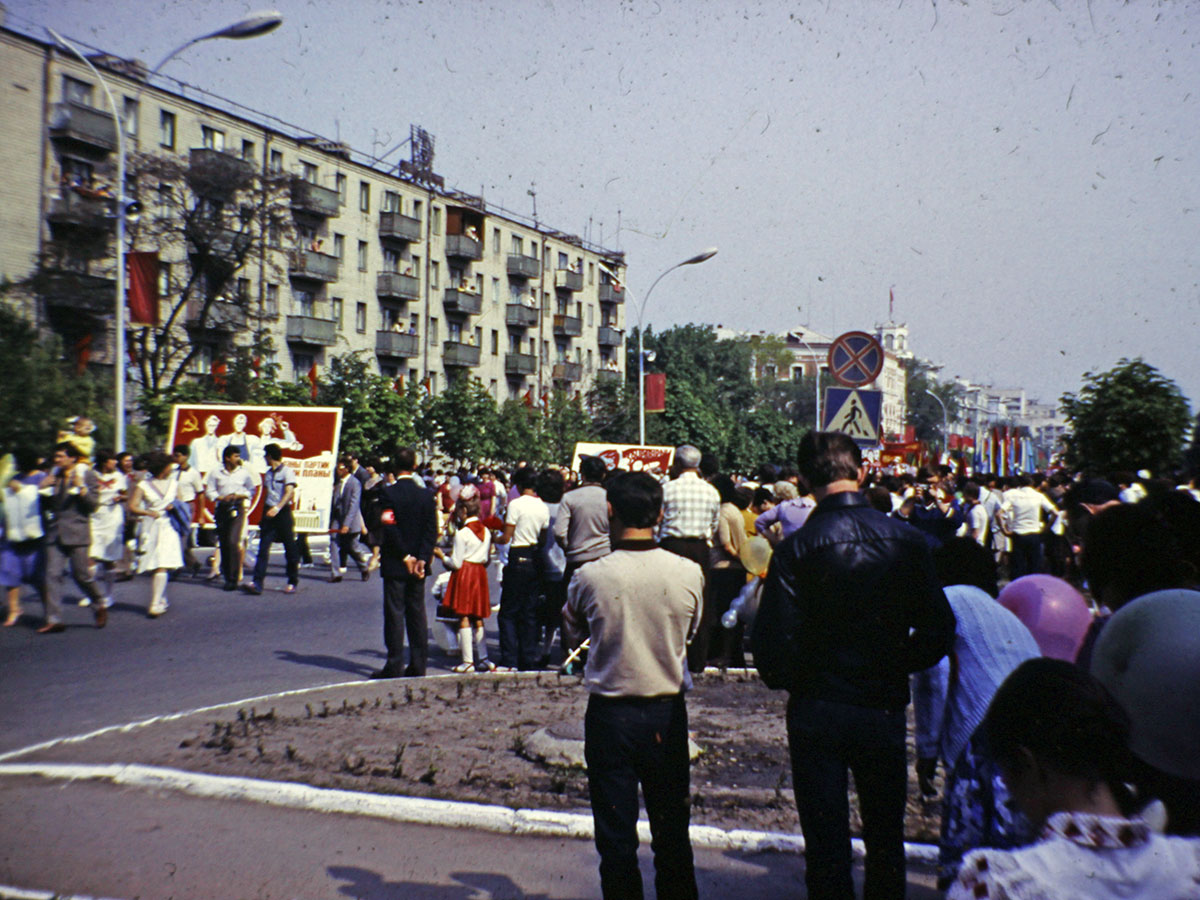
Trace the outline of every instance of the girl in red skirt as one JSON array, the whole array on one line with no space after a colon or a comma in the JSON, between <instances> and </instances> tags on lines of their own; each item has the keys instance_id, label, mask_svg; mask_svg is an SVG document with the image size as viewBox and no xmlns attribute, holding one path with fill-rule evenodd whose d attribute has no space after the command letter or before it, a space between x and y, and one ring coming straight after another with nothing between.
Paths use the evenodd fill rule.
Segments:
<instances>
[{"instance_id":1,"label":"girl in red skirt","mask_svg":"<svg viewBox=\"0 0 1200 900\"><path fill-rule=\"evenodd\" d=\"M459 618L459 640L462 662L452 670L459 673L474 671L477 663L481 670L492 671L496 666L488 659L483 622L491 613L487 569L492 535L479 520L480 502L478 489L472 484L461 489L453 513L457 526L452 554L448 559L439 547L434 552L452 572L445 594L444 602Z\"/></svg>"}]
</instances>

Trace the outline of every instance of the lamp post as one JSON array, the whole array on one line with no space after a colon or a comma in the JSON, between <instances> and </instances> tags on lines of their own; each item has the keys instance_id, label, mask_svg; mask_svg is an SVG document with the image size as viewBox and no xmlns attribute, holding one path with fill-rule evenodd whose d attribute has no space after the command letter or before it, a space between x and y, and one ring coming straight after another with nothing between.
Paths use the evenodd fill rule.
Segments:
<instances>
[{"instance_id":1,"label":"lamp post","mask_svg":"<svg viewBox=\"0 0 1200 900\"><path fill-rule=\"evenodd\" d=\"M943 414L943 456L948 458L948 418L947 409L945 403L936 393L926 388L925 392L936 400L942 408Z\"/></svg>"},{"instance_id":2,"label":"lamp post","mask_svg":"<svg viewBox=\"0 0 1200 900\"><path fill-rule=\"evenodd\" d=\"M717 254L718 248L710 247L693 256L666 269L655 279L637 307L638 335L638 373L639 395L639 444L645 445L645 392L644 369L644 349L643 345L644 329L643 321L645 309L650 296L655 287L667 274L683 266L699 264L708 260ZM615 279L615 273L601 262L600 267ZM625 289L632 301L637 302L627 285Z\"/></svg>"},{"instance_id":3,"label":"lamp post","mask_svg":"<svg viewBox=\"0 0 1200 900\"><path fill-rule=\"evenodd\" d=\"M125 409L126 363L125 332L126 319L125 298L125 231L127 208L125 189L126 152L122 119L107 81L90 61L76 46L52 29L46 28L56 44L65 48L85 64L99 83L105 95L116 133L118 161L116 193L116 273L114 368L115 432L114 448L118 451L125 449L126 435ZM149 81L167 62L195 43L216 38L241 39L256 37L271 32L283 22L282 15L277 12L258 12L216 31L190 39L163 58L148 74L134 97L134 115L137 115L137 102Z\"/></svg>"}]
</instances>

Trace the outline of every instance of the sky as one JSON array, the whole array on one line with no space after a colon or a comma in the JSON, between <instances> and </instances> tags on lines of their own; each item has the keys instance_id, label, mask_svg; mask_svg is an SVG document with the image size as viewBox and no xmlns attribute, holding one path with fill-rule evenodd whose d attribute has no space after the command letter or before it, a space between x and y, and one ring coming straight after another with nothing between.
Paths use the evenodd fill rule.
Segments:
<instances>
[{"instance_id":1,"label":"sky","mask_svg":"<svg viewBox=\"0 0 1200 900\"><path fill-rule=\"evenodd\" d=\"M645 321L657 329L692 321L776 332L803 325L833 335L887 321L889 288L916 354L943 364L942 375L1026 390L1047 402L1081 387L1083 372L1107 370L1123 357L1143 356L1200 407L1200 4L1050 0L753 2L645 0L508 0L498 3L451 0L273 0L286 21L277 32L254 40L201 42L167 65L167 74L376 155L396 147L417 123L436 136L435 168L451 185L528 216L536 208L543 225L627 252L629 289L639 298L663 270L713 245L718 256L665 277L646 305ZM46 25L119 55L154 63L178 44L262 8L231 0L8 0L9 24L23 31Z\"/></svg>"}]
</instances>

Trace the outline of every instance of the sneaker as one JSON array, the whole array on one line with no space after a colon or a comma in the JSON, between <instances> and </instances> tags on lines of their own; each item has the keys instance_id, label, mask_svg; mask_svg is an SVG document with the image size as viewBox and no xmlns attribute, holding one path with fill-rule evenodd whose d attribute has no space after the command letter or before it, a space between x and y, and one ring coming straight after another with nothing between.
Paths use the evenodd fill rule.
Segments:
<instances>
[{"instance_id":1,"label":"sneaker","mask_svg":"<svg viewBox=\"0 0 1200 900\"><path fill-rule=\"evenodd\" d=\"M91 600L87 596L81 597L78 602L78 606L85 608L91 606Z\"/></svg>"},{"instance_id":2,"label":"sneaker","mask_svg":"<svg viewBox=\"0 0 1200 900\"><path fill-rule=\"evenodd\" d=\"M103 598L102 602L102 606L107 609L112 607L114 602L112 595L108 595Z\"/></svg>"},{"instance_id":3,"label":"sneaker","mask_svg":"<svg viewBox=\"0 0 1200 900\"><path fill-rule=\"evenodd\" d=\"M289 584L283 589L283 593L291 595L295 594L297 591L297 586L293 584Z\"/></svg>"}]
</instances>

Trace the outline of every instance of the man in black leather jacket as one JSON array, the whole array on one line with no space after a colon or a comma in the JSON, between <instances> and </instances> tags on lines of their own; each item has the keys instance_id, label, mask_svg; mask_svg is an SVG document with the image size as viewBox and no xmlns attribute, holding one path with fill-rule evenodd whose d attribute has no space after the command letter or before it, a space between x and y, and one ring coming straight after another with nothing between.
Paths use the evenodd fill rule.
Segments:
<instances>
[{"instance_id":1,"label":"man in black leather jacket","mask_svg":"<svg viewBox=\"0 0 1200 900\"><path fill-rule=\"evenodd\" d=\"M853 898L846 770L853 771L862 817L866 854L864 898L903 898L906 883L903 832L907 780L905 751L908 675L937 663L952 647L956 621L936 577L926 540L914 529L871 508L858 488L865 474L859 449L849 437L838 433L808 433L799 444L798 464L818 503L803 527L775 549L751 637L756 666L768 687L790 691L787 720L795 796L806 845L806 883L810 900Z\"/></svg>"}]
</instances>

